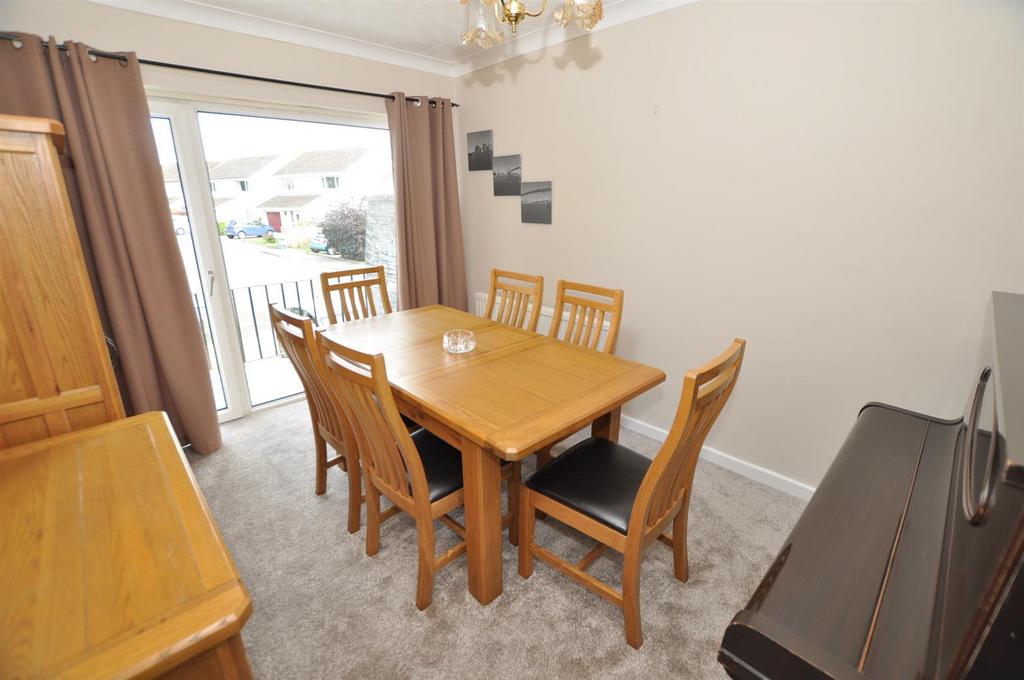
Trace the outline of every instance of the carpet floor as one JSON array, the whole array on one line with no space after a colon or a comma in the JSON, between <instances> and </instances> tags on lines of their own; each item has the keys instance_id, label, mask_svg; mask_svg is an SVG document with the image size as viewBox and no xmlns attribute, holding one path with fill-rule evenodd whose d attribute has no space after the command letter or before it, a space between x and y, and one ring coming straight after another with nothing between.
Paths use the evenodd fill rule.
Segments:
<instances>
[{"instance_id":1,"label":"carpet floor","mask_svg":"<svg viewBox=\"0 0 1024 680\"><path fill-rule=\"evenodd\" d=\"M516 549L504 542L504 594L488 606L482 606L467 592L464 556L437 573L432 606L420 613L414 603L417 552L414 523L402 514L382 525L382 550L372 558L364 553L365 529L354 535L345 531L347 483L339 469L330 469L327 495L315 496L312 435L305 403L293 403L223 425L225 447L214 455L188 456L203 492L253 599L253 613L242 635L257 678L635 678L642 677L725 678L715 656L728 620L744 605L801 512L803 502L704 461L698 464L689 521L690 580L684 585L673 578L671 550L657 542L646 551L641 580L641 609L645 644L638 652L625 644L620 610L538 561L529 581L518 576ZM536 541L563 556L579 560L593 545L587 538L549 519L538 524ZM610 551L596 561L590 573L619 586L622 558ZM650 456L658 450L656 442L623 429L621 442ZM458 540L438 522L438 553Z\"/></svg>"}]
</instances>

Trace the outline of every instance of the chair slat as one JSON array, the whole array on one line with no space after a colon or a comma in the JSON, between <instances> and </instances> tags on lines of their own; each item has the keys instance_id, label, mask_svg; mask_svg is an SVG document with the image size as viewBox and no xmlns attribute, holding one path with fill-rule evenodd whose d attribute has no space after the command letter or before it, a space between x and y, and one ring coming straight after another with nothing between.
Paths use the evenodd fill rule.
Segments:
<instances>
[{"instance_id":1,"label":"chair slat","mask_svg":"<svg viewBox=\"0 0 1024 680\"><path fill-rule=\"evenodd\" d=\"M614 353L621 320L624 294L622 290L604 288L588 284L576 283L559 280L554 315L549 335L569 343L608 353ZM609 329L602 347L600 342L606 318L609 324ZM593 297L585 297L576 293L582 293Z\"/></svg>"},{"instance_id":2,"label":"chair slat","mask_svg":"<svg viewBox=\"0 0 1024 680\"><path fill-rule=\"evenodd\" d=\"M492 268L485 317L503 324L532 331L536 331L542 299L543 287L543 277L495 269Z\"/></svg>"},{"instance_id":3,"label":"chair slat","mask_svg":"<svg viewBox=\"0 0 1024 680\"><path fill-rule=\"evenodd\" d=\"M392 309L383 266L374 266L321 273L321 288L329 320L331 324L392 313ZM379 308L374 304L373 295L374 290L378 293L380 303ZM339 307L334 307L335 292L339 300Z\"/></svg>"}]
</instances>

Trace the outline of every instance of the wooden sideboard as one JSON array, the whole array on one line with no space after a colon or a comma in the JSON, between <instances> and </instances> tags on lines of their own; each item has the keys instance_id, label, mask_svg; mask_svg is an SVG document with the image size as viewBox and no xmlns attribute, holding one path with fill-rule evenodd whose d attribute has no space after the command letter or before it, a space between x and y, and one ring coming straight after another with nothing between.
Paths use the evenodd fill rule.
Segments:
<instances>
[{"instance_id":1,"label":"wooden sideboard","mask_svg":"<svg viewBox=\"0 0 1024 680\"><path fill-rule=\"evenodd\" d=\"M10 680L43 677L106 678L148 677L199 678L247 678L252 676L239 634L252 609L249 597L164 413L150 413L0 450L0 632L0 677Z\"/></svg>"},{"instance_id":2,"label":"wooden sideboard","mask_svg":"<svg viewBox=\"0 0 1024 680\"><path fill-rule=\"evenodd\" d=\"M63 146L63 128L59 122L46 119L0 115L0 232L3 238L0 253L0 360L4 379L0 380L0 448L58 435L125 416L67 195L57 151Z\"/></svg>"}]
</instances>

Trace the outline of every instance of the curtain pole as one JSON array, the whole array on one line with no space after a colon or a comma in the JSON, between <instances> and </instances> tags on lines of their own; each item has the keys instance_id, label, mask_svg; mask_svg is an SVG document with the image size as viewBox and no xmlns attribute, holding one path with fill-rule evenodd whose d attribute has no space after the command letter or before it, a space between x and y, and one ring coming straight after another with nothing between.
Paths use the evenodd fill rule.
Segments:
<instances>
[{"instance_id":1,"label":"curtain pole","mask_svg":"<svg viewBox=\"0 0 1024 680\"><path fill-rule=\"evenodd\" d=\"M234 78L327 91L331 92L393 100L394 98L391 94L336 87L248 74L218 70L139 58L139 63L145 65ZM126 57L121 53L106 52L90 48L89 54L101 58L106 58L125 61ZM18 35L0 33L0 38L14 42L21 41ZM418 97L406 97L406 101L417 101ZM47 49L50 43L43 41L42 46ZM57 45L58 49L63 50L67 49L62 45ZM460 106L453 102L452 107Z\"/></svg>"}]
</instances>

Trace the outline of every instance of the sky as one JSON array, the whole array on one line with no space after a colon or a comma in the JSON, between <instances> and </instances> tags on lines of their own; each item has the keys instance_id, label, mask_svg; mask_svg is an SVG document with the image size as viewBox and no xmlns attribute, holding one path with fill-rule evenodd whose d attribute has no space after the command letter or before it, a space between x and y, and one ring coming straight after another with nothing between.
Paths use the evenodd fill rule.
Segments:
<instances>
[{"instance_id":1,"label":"sky","mask_svg":"<svg viewBox=\"0 0 1024 680\"><path fill-rule=\"evenodd\" d=\"M284 152L389 145L388 130L301 121L295 121L229 114L199 113L199 123L206 160L214 161L251 156L277 155ZM165 119L154 119L153 127L161 164L166 165L174 162L175 158L170 123Z\"/></svg>"}]
</instances>

